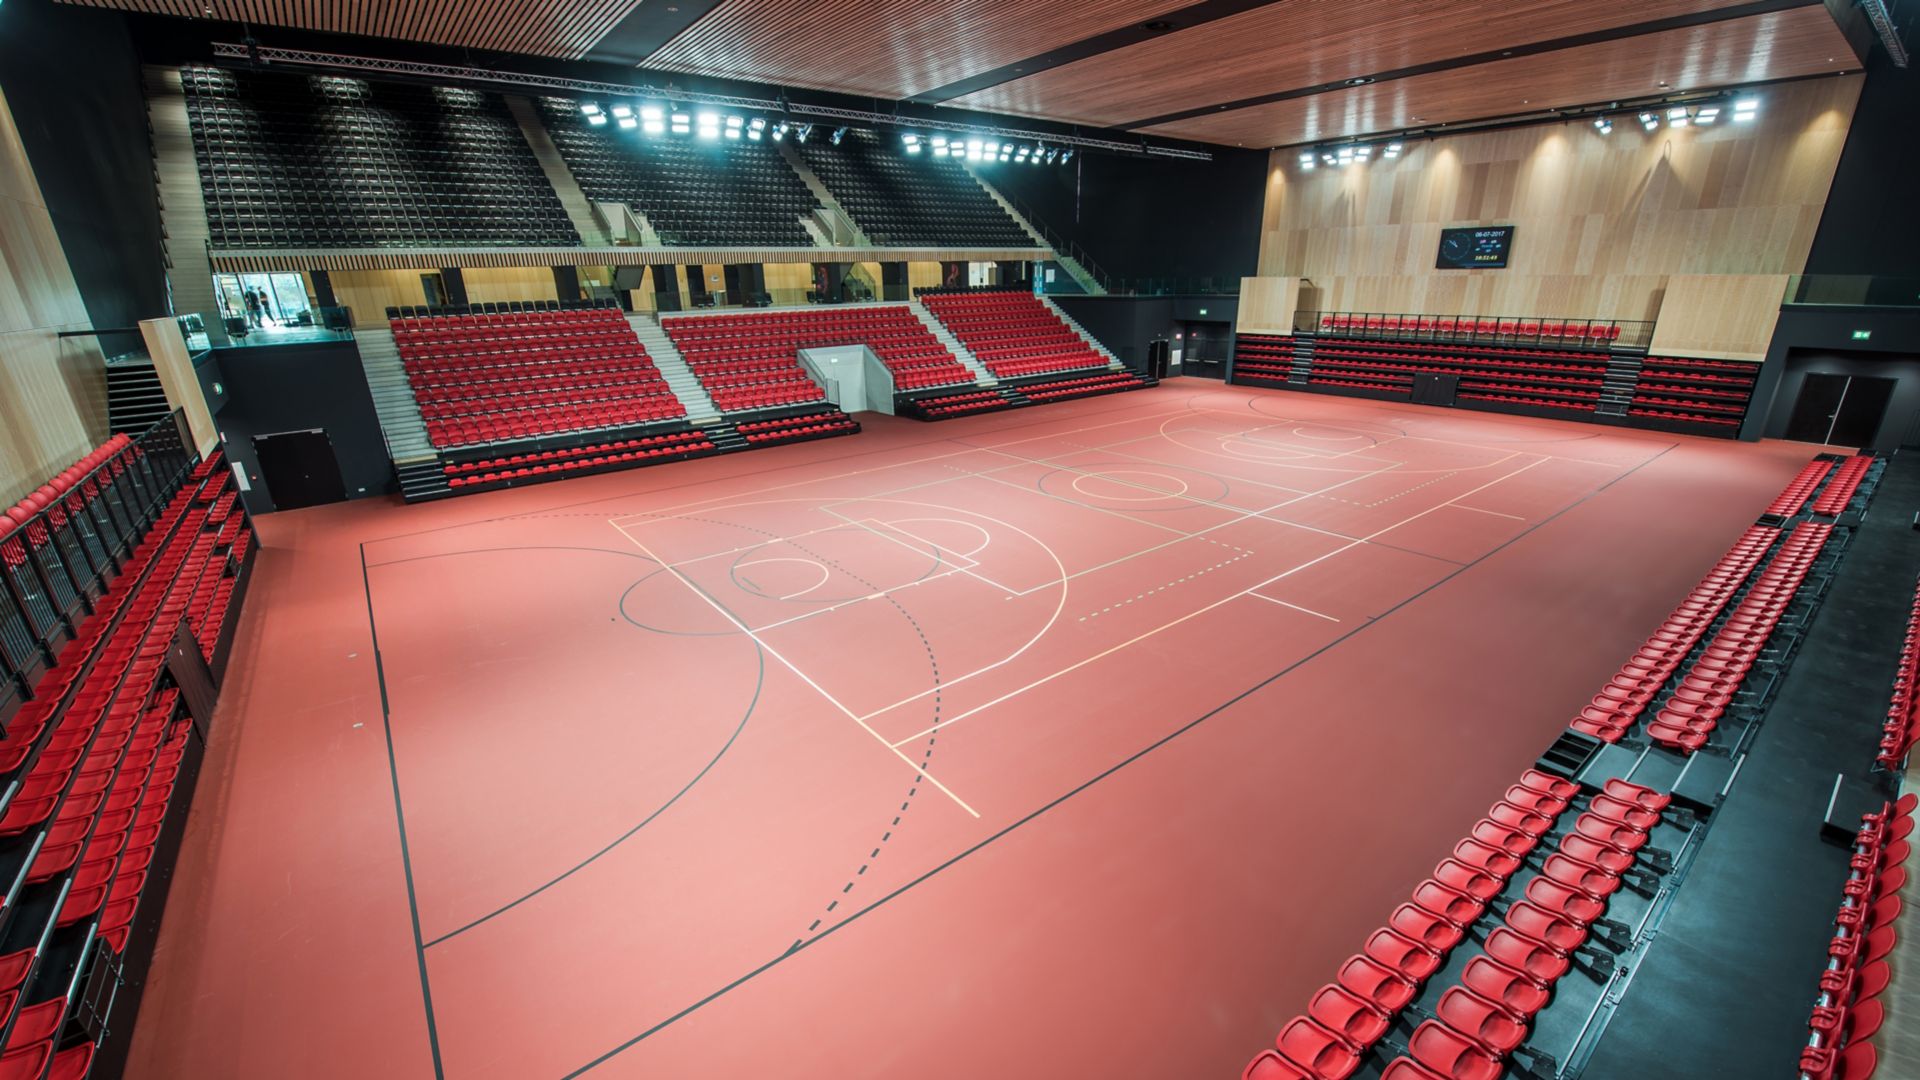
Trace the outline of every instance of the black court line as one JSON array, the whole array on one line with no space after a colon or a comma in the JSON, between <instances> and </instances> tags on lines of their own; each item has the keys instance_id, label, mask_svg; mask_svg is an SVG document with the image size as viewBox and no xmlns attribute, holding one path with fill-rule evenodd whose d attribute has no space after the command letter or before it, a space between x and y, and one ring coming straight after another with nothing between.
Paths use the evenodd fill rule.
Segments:
<instances>
[{"instance_id":1,"label":"black court line","mask_svg":"<svg viewBox=\"0 0 1920 1080\"><path fill-rule=\"evenodd\" d=\"M441 1080L445 1077L434 1011L406 829L391 726L388 694L377 636L364 544L359 546L363 575L363 591L366 600L370 634L376 670L399 839L426 1022L435 1077Z\"/></svg>"},{"instance_id":2,"label":"black court line","mask_svg":"<svg viewBox=\"0 0 1920 1080\"><path fill-rule=\"evenodd\" d=\"M425 979L424 950L475 928L546 891L610 853L663 814L702 781L734 745L756 709L764 687L765 665L764 650L750 637L758 660L755 687L740 721L716 753L678 792L619 836L563 872L522 895L446 933L421 943L423 985ZM623 591L618 614L632 625L652 632L682 636L713 636L704 634L669 630L639 623L625 612L624 600L634 589L665 570L656 561L637 552L582 546L542 545L457 550L371 564L386 566L460 555L504 551L588 551L641 560L657 567ZM367 591L371 623L371 597L363 551L363 585ZM415 906L415 941L422 940ZM394 760L389 723L389 750L390 766ZM409 868L409 893L412 900L412 876ZM385 689L382 675L383 714L385 710ZM397 765L394 769L397 800ZM379 664L378 646L375 663Z\"/></svg>"},{"instance_id":3,"label":"black court line","mask_svg":"<svg viewBox=\"0 0 1920 1080\"><path fill-rule=\"evenodd\" d=\"M1395 604L1378 617L1361 624L1198 717L1177 728L1008 825L850 915L845 920L751 970L568 1073L563 1080L574 1080L796 955L814 947L866 915L998 841L1138 761L1332 649L1378 625L1398 611L1592 499L1596 495L1662 457L1680 444L1673 443L1651 458L1636 465L1473 560Z\"/></svg>"},{"instance_id":4,"label":"black court line","mask_svg":"<svg viewBox=\"0 0 1920 1080\"><path fill-rule=\"evenodd\" d=\"M1123 131L1138 129L1267 104L1350 89L1362 85L1385 82L1614 41L1819 5L1825 0L1755 0L1746 4L1692 13L1533 43L1489 50L1449 59L1373 73L1358 73L1349 79L1248 97L1171 112L1114 125L1112 130Z\"/></svg>"},{"instance_id":5,"label":"black court line","mask_svg":"<svg viewBox=\"0 0 1920 1080\"><path fill-rule=\"evenodd\" d=\"M1059 46L1047 52L1012 62L945 85L928 89L907 99L909 103L936 104L1077 61L1165 36L1274 3L1279 0L1204 0L1187 7L1156 15L1151 20L1132 24L1091 37Z\"/></svg>"}]
</instances>

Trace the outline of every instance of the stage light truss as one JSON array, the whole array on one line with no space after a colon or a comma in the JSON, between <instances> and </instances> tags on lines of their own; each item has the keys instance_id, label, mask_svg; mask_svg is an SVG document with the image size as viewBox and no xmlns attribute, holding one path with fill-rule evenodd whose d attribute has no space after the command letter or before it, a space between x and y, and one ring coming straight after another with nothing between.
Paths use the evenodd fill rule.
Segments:
<instances>
[{"instance_id":1,"label":"stage light truss","mask_svg":"<svg viewBox=\"0 0 1920 1080\"><path fill-rule=\"evenodd\" d=\"M604 98L652 98L694 105L830 120L864 126L909 127L923 131L957 132L970 136L1100 150L1115 153L1201 161L1213 160L1209 152L1151 144L1010 128L985 127L952 121L903 117L894 114L652 86L615 83L471 67L222 42L214 42L213 53L216 59L423 79L482 83Z\"/></svg>"}]
</instances>

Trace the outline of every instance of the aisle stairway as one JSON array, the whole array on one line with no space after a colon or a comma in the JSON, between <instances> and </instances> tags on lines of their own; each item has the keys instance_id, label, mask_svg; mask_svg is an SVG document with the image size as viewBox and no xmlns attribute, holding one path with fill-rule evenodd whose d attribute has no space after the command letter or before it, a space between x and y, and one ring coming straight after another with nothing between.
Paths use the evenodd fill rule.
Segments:
<instances>
[{"instance_id":1,"label":"aisle stairway","mask_svg":"<svg viewBox=\"0 0 1920 1080\"><path fill-rule=\"evenodd\" d=\"M504 101L517 121L543 172L554 189L574 228L586 246L608 246L610 241L584 193L541 121L534 103L519 95L504 95Z\"/></svg>"},{"instance_id":2,"label":"aisle stairway","mask_svg":"<svg viewBox=\"0 0 1920 1080\"><path fill-rule=\"evenodd\" d=\"M1107 295L1108 291L1088 268L1060 248L1066 245L1055 243L1042 228L1028 218L977 171L970 166L965 166L974 179L1013 220L1032 238L1036 245L1053 251L1053 260L1073 279L1084 295Z\"/></svg>"},{"instance_id":3,"label":"aisle stairway","mask_svg":"<svg viewBox=\"0 0 1920 1080\"><path fill-rule=\"evenodd\" d=\"M695 425L709 425L719 420L719 410L654 316L629 312L627 319L661 375L686 409L687 419Z\"/></svg>"},{"instance_id":4,"label":"aisle stairway","mask_svg":"<svg viewBox=\"0 0 1920 1080\"><path fill-rule=\"evenodd\" d=\"M825 212L826 220L802 223L822 246L835 246L828 227L836 227L844 232L841 246L872 247L870 240L819 177L807 165L790 143L782 142L776 145L779 152L813 194Z\"/></svg>"},{"instance_id":5,"label":"aisle stairway","mask_svg":"<svg viewBox=\"0 0 1920 1080\"><path fill-rule=\"evenodd\" d=\"M109 425L111 433L138 436L171 411L154 367L149 359L108 361L105 366Z\"/></svg>"},{"instance_id":6,"label":"aisle stairway","mask_svg":"<svg viewBox=\"0 0 1920 1080\"><path fill-rule=\"evenodd\" d=\"M355 341L369 388L404 496L410 501L444 492L448 489L441 468L441 458L430 441L391 332L385 329L364 329L356 332Z\"/></svg>"},{"instance_id":7,"label":"aisle stairway","mask_svg":"<svg viewBox=\"0 0 1920 1080\"><path fill-rule=\"evenodd\" d=\"M915 315L946 348L963 364L974 372L978 385L995 385L998 381L979 359L958 340L946 326L917 300L909 301L909 306Z\"/></svg>"}]
</instances>

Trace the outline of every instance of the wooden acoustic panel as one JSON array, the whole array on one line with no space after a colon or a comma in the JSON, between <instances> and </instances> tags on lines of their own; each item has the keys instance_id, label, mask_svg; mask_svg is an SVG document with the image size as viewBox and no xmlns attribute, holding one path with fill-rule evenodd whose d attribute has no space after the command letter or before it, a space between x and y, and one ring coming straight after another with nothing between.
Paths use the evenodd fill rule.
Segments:
<instances>
[{"instance_id":1,"label":"wooden acoustic panel","mask_svg":"<svg viewBox=\"0 0 1920 1080\"><path fill-rule=\"evenodd\" d=\"M1767 355L1787 288L1789 274L1760 275L1675 275L1668 279L1650 350L1651 355L1762 361Z\"/></svg>"},{"instance_id":2,"label":"wooden acoustic panel","mask_svg":"<svg viewBox=\"0 0 1920 1080\"><path fill-rule=\"evenodd\" d=\"M604 35L641 3L637 0L338 0L61 0L66 3L128 11L362 35L408 41L572 59L582 58Z\"/></svg>"},{"instance_id":3,"label":"wooden acoustic panel","mask_svg":"<svg viewBox=\"0 0 1920 1080\"><path fill-rule=\"evenodd\" d=\"M1762 105L1758 122L1646 132L1629 121L1604 137L1583 120L1411 141L1400 158L1302 171L1291 149L1271 154L1258 268L1261 276L1305 278L1317 291L1302 309L1651 320L1662 311L1661 294L1670 275L1793 274L1803 269L1848 131L1862 80L1858 75L1779 85L1755 92ZM1448 226L1515 225L1510 267L1500 270L1440 270L1435 267L1440 231Z\"/></svg>"},{"instance_id":4,"label":"wooden acoustic panel","mask_svg":"<svg viewBox=\"0 0 1920 1080\"><path fill-rule=\"evenodd\" d=\"M1152 126L1145 133L1235 145L1270 147L1348 138L1438 123L1539 112L1553 108L1858 69L1838 26L1823 6L1816 5L1383 82Z\"/></svg>"},{"instance_id":5,"label":"wooden acoustic panel","mask_svg":"<svg viewBox=\"0 0 1920 1080\"><path fill-rule=\"evenodd\" d=\"M1302 281L1296 277L1247 277L1241 279L1240 300L1237 311L1236 332L1243 333L1289 335L1293 332L1294 320L1302 289Z\"/></svg>"},{"instance_id":6,"label":"wooden acoustic panel","mask_svg":"<svg viewBox=\"0 0 1920 1080\"><path fill-rule=\"evenodd\" d=\"M642 67L887 97L908 97L1188 6L1179 0L1079 0L1073 3L1034 3L1017 0L945 0L936 4L912 0L728 0L653 54Z\"/></svg>"},{"instance_id":7,"label":"wooden acoustic panel","mask_svg":"<svg viewBox=\"0 0 1920 1080\"><path fill-rule=\"evenodd\" d=\"M93 337L58 337L61 331L84 331L91 325L4 96L0 92L0 508L36 488L104 440L107 434L103 357Z\"/></svg>"},{"instance_id":8,"label":"wooden acoustic panel","mask_svg":"<svg viewBox=\"0 0 1920 1080\"><path fill-rule=\"evenodd\" d=\"M1733 6L1746 0L1622 0L1606 4L1585 0L1511 0L1501 5L1499 20L1489 23L1483 6L1463 0L1410 0L1390 6L1339 2L1277 3L981 90L950 103L960 106L1109 126L1264 94L1307 88L1455 58Z\"/></svg>"}]
</instances>

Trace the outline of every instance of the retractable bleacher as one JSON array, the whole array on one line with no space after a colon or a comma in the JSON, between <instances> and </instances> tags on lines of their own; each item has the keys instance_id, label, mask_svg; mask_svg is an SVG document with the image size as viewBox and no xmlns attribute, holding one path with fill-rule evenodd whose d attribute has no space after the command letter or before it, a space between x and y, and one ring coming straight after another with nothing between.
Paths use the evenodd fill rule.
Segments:
<instances>
[{"instance_id":1,"label":"retractable bleacher","mask_svg":"<svg viewBox=\"0 0 1920 1080\"><path fill-rule=\"evenodd\" d=\"M973 372L957 361L904 304L842 308L761 311L741 314L666 317L661 324L716 405L726 412L793 406L824 400L826 394L799 363L801 349L864 346L872 350L893 376L898 391L973 384Z\"/></svg>"},{"instance_id":2,"label":"retractable bleacher","mask_svg":"<svg viewBox=\"0 0 1920 1080\"><path fill-rule=\"evenodd\" d=\"M999 379L1015 379L1108 368L1109 361L1031 292L994 290L922 294L921 303Z\"/></svg>"},{"instance_id":3,"label":"retractable bleacher","mask_svg":"<svg viewBox=\"0 0 1920 1080\"><path fill-rule=\"evenodd\" d=\"M467 89L319 75L187 66L181 73L213 249L282 249L421 246L578 246L581 241L519 127L499 96Z\"/></svg>"},{"instance_id":4,"label":"retractable bleacher","mask_svg":"<svg viewBox=\"0 0 1920 1080\"><path fill-rule=\"evenodd\" d=\"M1531 768L1499 797L1363 945L1307 1003L1305 1012L1280 1027L1272 1048L1258 1053L1243 1070L1243 1080L1343 1080L1361 1071L1402 1080L1499 1080L1526 1045L1544 1010L1589 1007L1591 996L1565 993L1569 981L1603 982L1616 965L1614 957L1641 945L1640 936L1609 915L1624 888L1651 892L1671 870L1649 844L1671 800L1666 793L1616 777L1593 786Z\"/></svg>"},{"instance_id":5,"label":"retractable bleacher","mask_svg":"<svg viewBox=\"0 0 1920 1080\"><path fill-rule=\"evenodd\" d=\"M1880 1031L1888 1013L1883 997L1894 975L1888 959L1897 943L1904 905L1899 893L1907 881L1915 810L1920 798L1910 793L1863 815L1851 847L1848 876L1833 924L1826 967L1819 976L1806 1044L1797 1063L1800 1080L1866 1080L1880 1063L1874 1037Z\"/></svg>"},{"instance_id":6,"label":"retractable bleacher","mask_svg":"<svg viewBox=\"0 0 1920 1080\"><path fill-rule=\"evenodd\" d=\"M468 448L559 434L621 429L685 419L685 408L666 384L622 313L611 306L579 309L483 313L396 314L389 324L431 441L437 448Z\"/></svg>"},{"instance_id":7,"label":"retractable bleacher","mask_svg":"<svg viewBox=\"0 0 1920 1080\"><path fill-rule=\"evenodd\" d=\"M202 733L211 715L188 715L198 692L223 676L256 544L231 473L217 454L199 461L181 439L177 413L137 439L116 436L0 518L0 727L0 775L0 871L10 883L0 915L0 1076L80 1078L124 1059L174 856L204 747Z\"/></svg>"}]
</instances>

